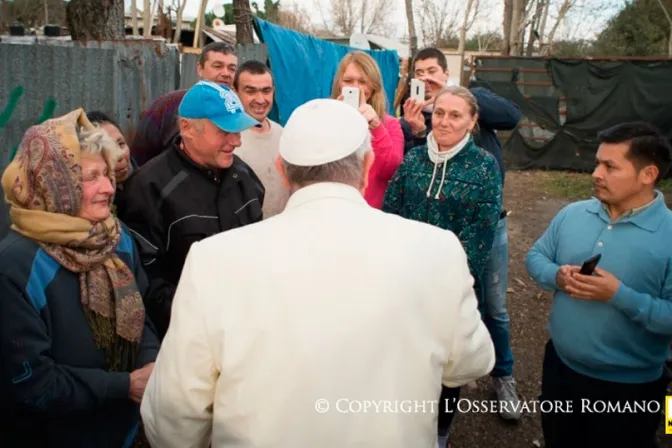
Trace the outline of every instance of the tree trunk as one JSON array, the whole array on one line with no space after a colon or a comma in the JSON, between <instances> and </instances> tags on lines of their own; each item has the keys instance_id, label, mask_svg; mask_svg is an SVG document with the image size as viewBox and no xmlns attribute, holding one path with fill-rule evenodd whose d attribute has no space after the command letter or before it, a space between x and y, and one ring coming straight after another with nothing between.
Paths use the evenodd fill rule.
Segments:
<instances>
[{"instance_id":1,"label":"tree trunk","mask_svg":"<svg viewBox=\"0 0 672 448\"><path fill-rule=\"evenodd\" d=\"M71 0L66 8L67 20L71 36L73 40L125 40L124 19L124 0Z\"/></svg>"},{"instance_id":2,"label":"tree trunk","mask_svg":"<svg viewBox=\"0 0 672 448\"><path fill-rule=\"evenodd\" d=\"M501 54L504 56L509 56L511 49L510 44L512 28L513 8L513 0L504 0L503 28L503 37L501 43Z\"/></svg>"},{"instance_id":3,"label":"tree trunk","mask_svg":"<svg viewBox=\"0 0 672 448\"><path fill-rule=\"evenodd\" d=\"M534 16L533 17L531 25L528 39L526 52L526 56L532 56L534 51L534 44L535 40L538 40L537 36L541 36L538 30L541 20L541 18L545 5L548 0L537 0L537 2Z\"/></svg>"},{"instance_id":4,"label":"tree trunk","mask_svg":"<svg viewBox=\"0 0 672 448\"><path fill-rule=\"evenodd\" d=\"M554 36L557 30L564 19L569 10L571 9L575 2L575 0L564 0L559 11L558 17L547 37L544 55L550 55L552 47Z\"/></svg>"},{"instance_id":5,"label":"tree trunk","mask_svg":"<svg viewBox=\"0 0 672 448\"><path fill-rule=\"evenodd\" d=\"M658 3L662 10L670 26L670 36L668 42L668 57L672 57L672 17L670 13L667 9L662 1L663 0L658 0Z\"/></svg>"},{"instance_id":6,"label":"tree trunk","mask_svg":"<svg viewBox=\"0 0 672 448\"><path fill-rule=\"evenodd\" d=\"M180 41L182 25L183 17L183 13L186 6L186 0L179 0L178 7L176 13L176 27L173 40L174 43L179 43Z\"/></svg>"},{"instance_id":7,"label":"tree trunk","mask_svg":"<svg viewBox=\"0 0 672 448\"><path fill-rule=\"evenodd\" d=\"M466 39L466 34L470 15L474 0L467 0L464 13L463 21L460 30L458 48L458 52L461 56L461 60L465 59L464 58L465 47Z\"/></svg>"},{"instance_id":8,"label":"tree trunk","mask_svg":"<svg viewBox=\"0 0 672 448\"><path fill-rule=\"evenodd\" d=\"M515 56L520 56L522 51L522 34L524 30L525 12L525 0L513 0L513 9L512 13L510 37L509 39L510 55Z\"/></svg>"},{"instance_id":9,"label":"tree trunk","mask_svg":"<svg viewBox=\"0 0 672 448\"><path fill-rule=\"evenodd\" d=\"M405 0L405 6L409 32L410 46L410 60L412 60L417 52L417 36L415 27L413 9L412 0Z\"/></svg>"},{"instance_id":10,"label":"tree trunk","mask_svg":"<svg viewBox=\"0 0 672 448\"><path fill-rule=\"evenodd\" d=\"M253 17L250 6L249 0L233 0L233 4L234 22L236 26L236 38L237 44L250 44L254 43L254 34L252 21Z\"/></svg>"},{"instance_id":11,"label":"tree trunk","mask_svg":"<svg viewBox=\"0 0 672 448\"><path fill-rule=\"evenodd\" d=\"M137 11L137 0L132 0L131 3L131 11L132 19L131 17L132 27L132 34L133 36L137 36L139 32L138 28Z\"/></svg>"}]
</instances>

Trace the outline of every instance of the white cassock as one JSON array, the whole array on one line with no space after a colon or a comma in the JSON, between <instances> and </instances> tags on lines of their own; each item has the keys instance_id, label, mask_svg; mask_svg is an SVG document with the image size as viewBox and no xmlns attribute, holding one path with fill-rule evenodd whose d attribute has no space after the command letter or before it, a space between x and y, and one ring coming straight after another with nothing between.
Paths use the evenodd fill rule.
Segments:
<instances>
[{"instance_id":1,"label":"white cassock","mask_svg":"<svg viewBox=\"0 0 672 448\"><path fill-rule=\"evenodd\" d=\"M285 211L265 221L214 236L192 246L173 303L171 325L164 340L142 402L141 411L147 435L154 448L212 447L217 448L435 448L437 444L437 417L441 383L454 388L490 373L495 361L493 344L480 316L464 249L453 233L425 224L411 221L370 208L356 189L342 184L322 183L300 189L291 197Z\"/></svg>"}]
</instances>

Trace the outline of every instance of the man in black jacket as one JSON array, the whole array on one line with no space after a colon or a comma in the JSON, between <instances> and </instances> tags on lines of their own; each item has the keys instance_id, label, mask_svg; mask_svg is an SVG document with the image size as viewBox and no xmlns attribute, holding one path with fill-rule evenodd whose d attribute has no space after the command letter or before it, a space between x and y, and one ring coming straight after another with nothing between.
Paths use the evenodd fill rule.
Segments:
<instances>
[{"instance_id":1,"label":"man in black jacket","mask_svg":"<svg viewBox=\"0 0 672 448\"><path fill-rule=\"evenodd\" d=\"M265 190L255 173L232 152L241 145L240 132L260 124L244 111L239 99L228 87L202 80L187 92L178 109L180 134L169 149L142 166L127 182L124 190L125 208L120 216L136 237L145 269L150 280L149 292L144 298L147 311L162 339L169 325L172 299L181 275L182 268L191 244L218 233L260 221ZM223 257L236 255L223 253Z\"/></svg>"},{"instance_id":2,"label":"man in black jacket","mask_svg":"<svg viewBox=\"0 0 672 448\"><path fill-rule=\"evenodd\" d=\"M497 227L494 241L489 260L484 273L485 284L483 309L484 319L495 345L496 363L492 373L493 385L499 401L507 403L499 414L506 420L519 420L521 413L513 373L513 357L510 345L509 318L506 306L506 294L508 278L508 236L506 220L507 213L503 212ZM432 108L433 100L443 87L448 85L449 74L445 54L436 48L425 48L417 53L412 65L414 77L425 82L426 97L424 102L417 102L410 97L403 105L403 117L400 121L404 135L406 153L414 147L425 145L427 136L432 130ZM513 130L522 117L519 106L485 88L476 87L470 89L477 101L479 109L479 131L475 141L480 147L494 155L498 163L503 182L505 174L501 145L496 134L496 130ZM439 436L446 436L452 420L452 415L441 412L439 416ZM447 389L440 399L448 401L459 398L459 389Z\"/></svg>"}]
</instances>

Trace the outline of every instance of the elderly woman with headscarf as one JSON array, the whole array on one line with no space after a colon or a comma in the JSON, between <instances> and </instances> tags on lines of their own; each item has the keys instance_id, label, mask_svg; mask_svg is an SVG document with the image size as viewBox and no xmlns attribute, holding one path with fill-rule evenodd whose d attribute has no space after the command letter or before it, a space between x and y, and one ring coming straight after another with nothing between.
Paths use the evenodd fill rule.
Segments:
<instances>
[{"instance_id":1,"label":"elderly woman with headscarf","mask_svg":"<svg viewBox=\"0 0 672 448\"><path fill-rule=\"evenodd\" d=\"M110 211L115 189L114 167L121 150L103 131L94 127L81 109L32 127L26 132L15 158L3 173L2 184L12 223L10 232L0 243L0 445L34 447L131 447L146 444L140 424L139 405L159 347L153 327L145 315L142 296L147 284L132 238Z\"/></svg>"}]
</instances>

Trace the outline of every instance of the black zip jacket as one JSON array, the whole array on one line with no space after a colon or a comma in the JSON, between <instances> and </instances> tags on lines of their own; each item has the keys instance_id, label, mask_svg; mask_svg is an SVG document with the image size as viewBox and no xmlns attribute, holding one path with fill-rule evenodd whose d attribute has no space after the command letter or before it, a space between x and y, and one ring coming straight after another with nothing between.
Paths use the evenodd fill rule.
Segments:
<instances>
[{"instance_id":1,"label":"black zip jacket","mask_svg":"<svg viewBox=\"0 0 672 448\"><path fill-rule=\"evenodd\" d=\"M234 155L234 163L230 168L217 172L195 164L180 148L179 136L171 147L142 166L124 184L124 207L119 210L121 220L130 228L137 241L143 263L150 282L149 292L145 298L146 307L152 321L156 326L161 340L169 327L172 300L191 244L221 232L251 224L262 220L262 208L265 190L257 175L240 159Z\"/></svg>"},{"instance_id":2,"label":"black zip jacket","mask_svg":"<svg viewBox=\"0 0 672 448\"><path fill-rule=\"evenodd\" d=\"M104 350L98 349L82 308L78 275L63 268L34 241L11 230L0 243L0 447L123 448L131 445L140 420L139 405L129 400L130 372L108 372ZM124 231L116 254L133 270L140 294L147 290L147 281L130 233ZM135 367L139 368L155 360L159 349L159 343L153 325L146 318L144 333Z\"/></svg>"}]
</instances>

